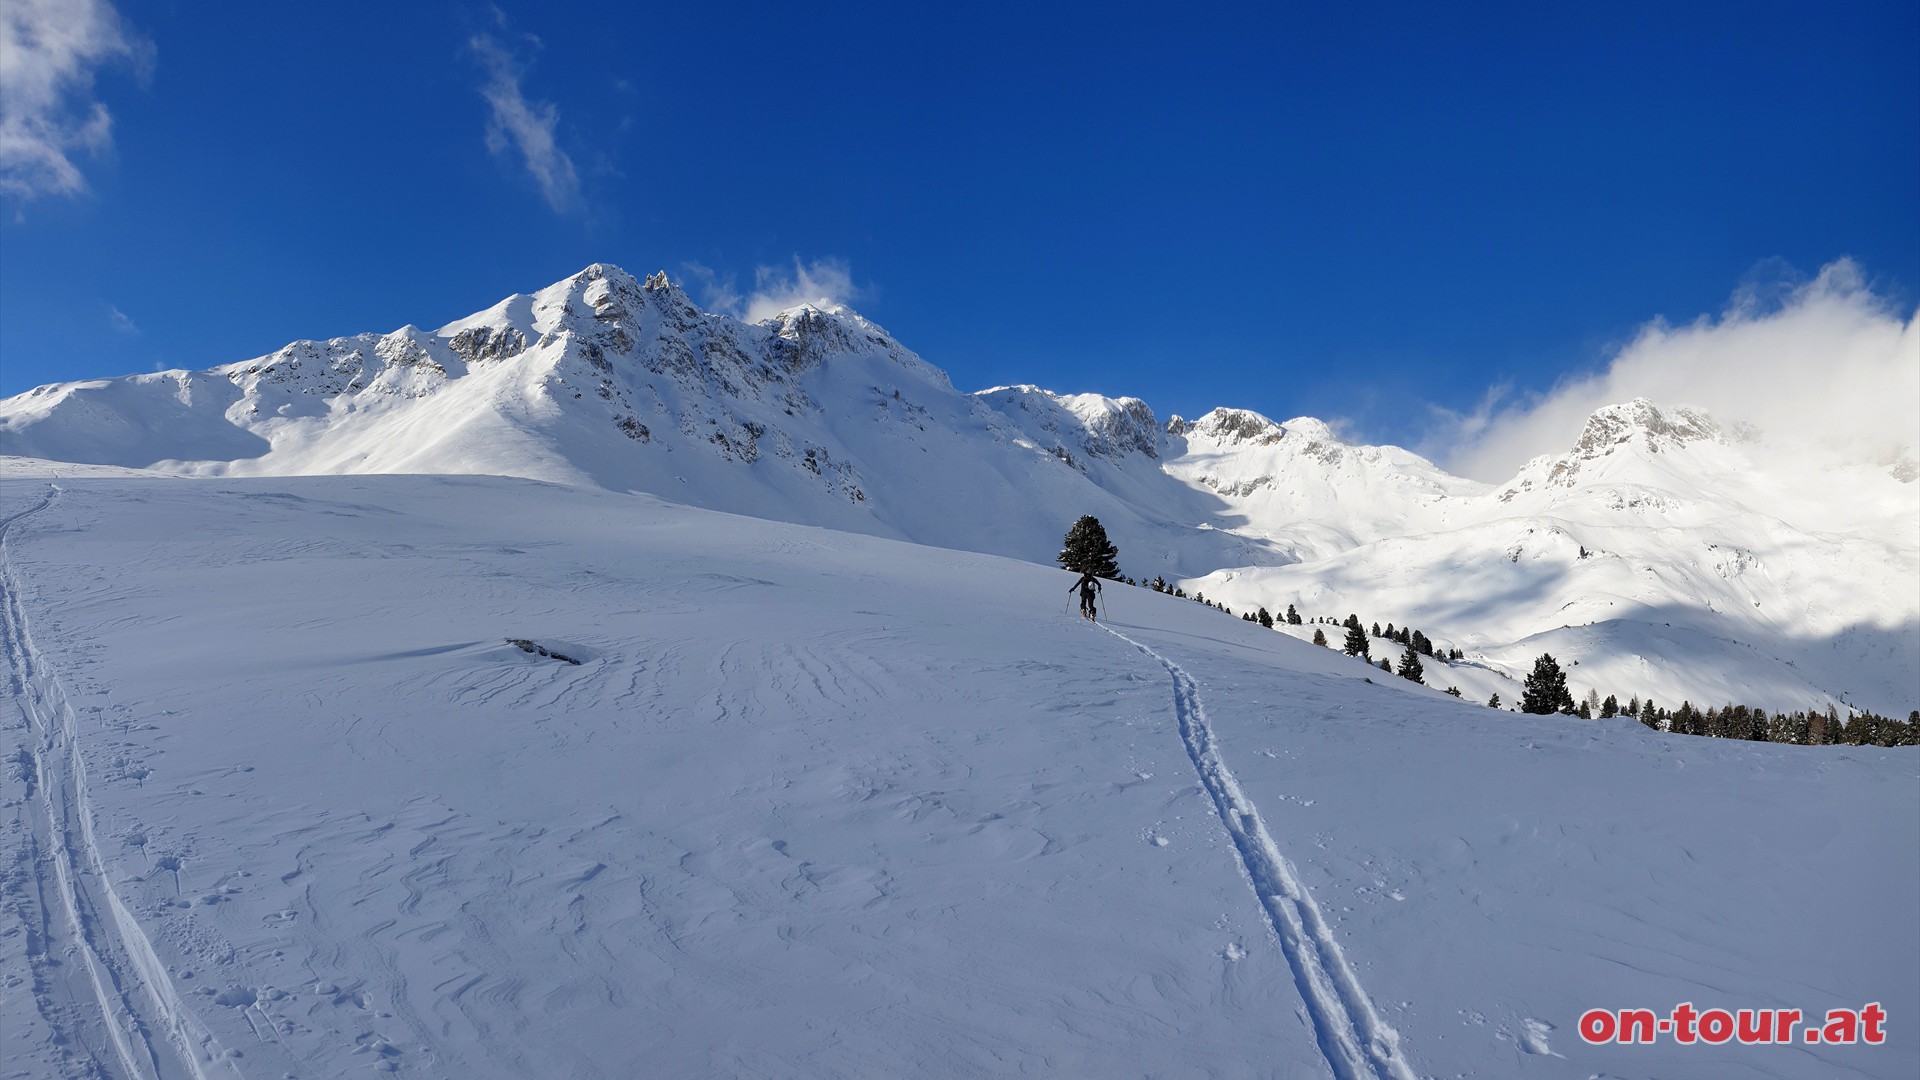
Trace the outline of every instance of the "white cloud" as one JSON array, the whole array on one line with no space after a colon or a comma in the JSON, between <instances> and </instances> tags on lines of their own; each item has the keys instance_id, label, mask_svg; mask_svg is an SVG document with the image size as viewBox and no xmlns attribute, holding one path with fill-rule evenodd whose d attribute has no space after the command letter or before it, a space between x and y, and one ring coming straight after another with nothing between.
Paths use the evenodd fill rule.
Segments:
<instances>
[{"instance_id":1,"label":"white cloud","mask_svg":"<svg viewBox=\"0 0 1920 1080\"><path fill-rule=\"evenodd\" d=\"M152 47L125 27L117 10L103 0L9 0L0 10L0 193L25 201L45 194L74 196L86 190L87 182L72 157L79 152L99 153L111 145L112 119L106 106L92 97L95 72L115 60L141 64L150 54Z\"/></svg>"},{"instance_id":2,"label":"white cloud","mask_svg":"<svg viewBox=\"0 0 1920 1080\"><path fill-rule=\"evenodd\" d=\"M804 264L795 256L790 273L782 268L761 266L755 270L755 289L745 302L745 318L749 321L759 321L801 304L811 304L823 308L849 303L862 293L852 282L849 267L843 260L821 259Z\"/></svg>"},{"instance_id":3,"label":"white cloud","mask_svg":"<svg viewBox=\"0 0 1920 1080\"><path fill-rule=\"evenodd\" d=\"M1659 319L1647 325L1596 374L1564 380L1545 395L1503 405L1504 388L1494 388L1472 413L1442 413L1452 449L1443 455L1452 471L1488 481L1504 480L1533 455L1562 452L1577 438L1587 417L1598 407L1644 397L1660 405L1701 407L1724 423L1744 420L1777 442L1790 438L1796 447L1883 459L1920 445L1920 313L1903 315L1867 285L1857 264L1844 258L1823 268L1813 280L1793 287L1742 287L1723 314L1676 327Z\"/></svg>"},{"instance_id":4,"label":"white cloud","mask_svg":"<svg viewBox=\"0 0 1920 1080\"><path fill-rule=\"evenodd\" d=\"M516 150L553 211L565 212L578 202L579 178L571 158L558 145L555 133L560 115L553 103L528 101L521 88L522 69L511 54L490 35L478 33L469 42L488 72L488 81L479 91L491 107L485 140L489 151L500 157L507 155L510 148Z\"/></svg>"},{"instance_id":5,"label":"white cloud","mask_svg":"<svg viewBox=\"0 0 1920 1080\"><path fill-rule=\"evenodd\" d=\"M109 322L115 331L128 336L136 336L140 334L140 329L131 318L115 306L109 304L108 311Z\"/></svg>"},{"instance_id":6,"label":"white cloud","mask_svg":"<svg viewBox=\"0 0 1920 1080\"><path fill-rule=\"evenodd\" d=\"M697 300L704 309L757 323L803 303L826 309L862 298L864 291L853 283L847 262L831 258L802 262L796 255L790 268L761 266L755 269L754 290L743 295L732 274L721 274L702 264L689 262L682 267L695 286Z\"/></svg>"}]
</instances>

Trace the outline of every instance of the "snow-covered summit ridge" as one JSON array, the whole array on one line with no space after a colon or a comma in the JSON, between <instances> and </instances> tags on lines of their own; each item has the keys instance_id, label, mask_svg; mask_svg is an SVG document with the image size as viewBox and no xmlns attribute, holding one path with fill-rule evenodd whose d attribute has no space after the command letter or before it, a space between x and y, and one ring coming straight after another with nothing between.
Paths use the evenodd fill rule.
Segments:
<instances>
[{"instance_id":1,"label":"snow-covered summit ridge","mask_svg":"<svg viewBox=\"0 0 1920 1080\"><path fill-rule=\"evenodd\" d=\"M1220 444L1241 444L1272 445L1290 437L1300 440L1305 444L1344 444L1324 421L1310 417L1297 417L1284 423L1278 423L1255 411L1237 408L1218 407L1191 421L1176 414L1169 419L1165 429L1169 435L1207 437Z\"/></svg>"},{"instance_id":2,"label":"snow-covered summit ridge","mask_svg":"<svg viewBox=\"0 0 1920 1080\"><path fill-rule=\"evenodd\" d=\"M751 442L764 421L740 416L744 405L779 406L785 416L816 405L801 383L829 364L871 369L859 377L953 393L945 375L849 308L802 305L758 324L704 312L662 271L640 281L614 265L596 264L532 294L517 294L430 333L409 325L391 333L293 342L265 356L208 369L43 387L0 404L0 450L47 458L194 472L498 472L569 481L602 481L605 461L575 459L555 448L554 427L592 426L644 444L652 431L645 402L694 426L706 421L730 448ZM677 406L698 402L697 418ZM371 427L401 427L372 438Z\"/></svg>"},{"instance_id":3,"label":"snow-covered summit ridge","mask_svg":"<svg viewBox=\"0 0 1920 1080\"><path fill-rule=\"evenodd\" d=\"M1750 426L1737 423L1724 430L1716 420L1704 411L1684 406L1663 408L1644 398L1635 398L1629 402L1601 407L1590 415L1579 438L1564 458L1564 462L1587 461L1606 456L1628 447L1650 453L1671 452L1693 443L1751 441L1758 433ZM1572 472L1570 465L1562 472Z\"/></svg>"},{"instance_id":4,"label":"snow-covered summit ridge","mask_svg":"<svg viewBox=\"0 0 1920 1080\"><path fill-rule=\"evenodd\" d=\"M1060 394L1029 384L991 388L976 393L974 397L990 405L1041 440L1070 441L1085 455L1113 460L1131 453L1158 460L1163 448L1158 421L1150 407L1137 397L1113 398L1097 394Z\"/></svg>"},{"instance_id":5,"label":"snow-covered summit ridge","mask_svg":"<svg viewBox=\"0 0 1920 1080\"><path fill-rule=\"evenodd\" d=\"M1744 450L1761 441L1761 431L1742 421L1724 424L1706 411L1688 406L1662 406L1643 398L1601 407L1588 417L1578 439L1562 454L1541 455L1527 462L1500 494L1507 502L1530 491L1581 491L1597 485L1639 484L1656 486L1709 485L1728 474L1749 471L1759 465Z\"/></svg>"}]
</instances>

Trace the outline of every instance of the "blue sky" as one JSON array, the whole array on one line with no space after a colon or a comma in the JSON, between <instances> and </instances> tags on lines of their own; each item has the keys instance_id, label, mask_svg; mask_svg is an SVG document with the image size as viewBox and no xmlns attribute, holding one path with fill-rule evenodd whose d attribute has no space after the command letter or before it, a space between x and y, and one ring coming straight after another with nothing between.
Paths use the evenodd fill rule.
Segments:
<instances>
[{"instance_id":1,"label":"blue sky","mask_svg":"<svg viewBox=\"0 0 1920 1080\"><path fill-rule=\"evenodd\" d=\"M1600 368L1652 318L1685 322L1724 311L1736 290L1782 296L1844 257L1869 301L1905 317L1920 290L1920 4L1050 5L203 4L18 0L8 59L5 130L31 143L0 158L0 394L51 381L244 360L296 338L436 325L604 260L641 274L663 268L715 303L786 289L804 271L973 389L1008 381L1143 397L1164 416L1223 404L1345 421L1356 436L1417 446L1502 393L1518 401ZM88 9L102 15L64 54L36 44L34 20L70 27Z\"/></svg>"}]
</instances>

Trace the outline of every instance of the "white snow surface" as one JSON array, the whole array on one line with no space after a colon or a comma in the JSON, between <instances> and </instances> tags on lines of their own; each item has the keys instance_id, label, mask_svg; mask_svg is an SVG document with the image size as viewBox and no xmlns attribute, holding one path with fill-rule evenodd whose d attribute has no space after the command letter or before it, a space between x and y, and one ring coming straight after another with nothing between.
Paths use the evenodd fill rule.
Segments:
<instances>
[{"instance_id":1,"label":"white snow surface","mask_svg":"<svg viewBox=\"0 0 1920 1080\"><path fill-rule=\"evenodd\" d=\"M692 508L646 495L483 476L169 477L70 469L62 479L0 478L0 625L11 689L0 733L0 1077L334 1077L381 1071L424 1077L1841 1077L1908 1077L1920 1072L1920 789L1912 750L1781 746L1666 735L1630 722L1520 716L1456 700L1188 601L1110 585L1100 626L1070 616L1065 573L1023 561ZM1891 1017L1884 1047L1587 1047L1574 1028L1587 1007L1858 1007L1877 1000Z\"/></svg>"},{"instance_id":2,"label":"white snow surface","mask_svg":"<svg viewBox=\"0 0 1920 1080\"><path fill-rule=\"evenodd\" d=\"M1126 574L1167 580L1232 606L1416 627L1444 647L1468 650L1491 686L1511 686L1543 651L1577 667L1575 692L1783 710L1836 707L1904 716L1920 699L1920 446L1880 460L1832 460L1814 432L1764 432L1672 402L1631 401L1597 411L1565 453L1537 458L1505 485L1467 481L1395 446L1352 446L1312 417L1279 422L1240 408L1162 423L1144 401L1016 386L963 394L937 369L849 308L802 306L757 324L702 312L663 273L644 280L599 263L568 279L440 327L300 343L236 365L46 386L0 402L0 454L208 476L389 473L500 474L636 493L729 512L1050 563L1067 528L1082 513L1099 517L1119 546Z\"/></svg>"}]
</instances>

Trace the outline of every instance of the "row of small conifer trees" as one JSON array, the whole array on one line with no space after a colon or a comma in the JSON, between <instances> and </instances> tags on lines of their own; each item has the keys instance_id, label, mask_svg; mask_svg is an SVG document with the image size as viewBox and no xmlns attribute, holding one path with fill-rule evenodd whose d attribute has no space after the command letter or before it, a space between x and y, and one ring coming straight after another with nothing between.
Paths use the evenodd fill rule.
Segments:
<instances>
[{"instance_id":1,"label":"row of small conifer trees","mask_svg":"<svg viewBox=\"0 0 1920 1080\"><path fill-rule=\"evenodd\" d=\"M1537 715L1565 714L1586 719L1633 718L1654 730L1698 736L1803 745L1920 746L1920 710L1914 710L1905 721L1871 712L1853 712L1843 721L1836 709L1768 713L1764 708L1732 704L1703 711L1687 700L1671 711L1634 695L1623 708L1615 694L1602 697L1590 690L1586 700L1576 702L1566 687L1565 673L1551 654L1542 654L1524 684L1519 711ZM1385 638L1404 646L1397 668L1384 657L1377 662L1381 670L1415 682L1425 683L1422 656L1445 663L1465 657L1457 647L1439 651L1422 631L1372 624L1370 633L1353 613L1337 625L1330 617L1312 620L1345 628L1343 651L1373 665L1370 638ZM1241 618L1271 628L1277 622L1302 626L1306 621L1290 603L1284 615L1276 620L1264 607ZM1313 644L1330 645L1324 631L1316 627ZM1158 591L1184 595L1158 581L1148 584ZM1231 610L1197 595L1193 598L1232 614ZM1497 692L1486 703L1496 709L1503 705ZM1463 696L1457 687L1448 687L1446 693Z\"/></svg>"},{"instance_id":2,"label":"row of small conifer trees","mask_svg":"<svg viewBox=\"0 0 1920 1080\"><path fill-rule=\"evenodd\" d=\"M1565 714L1587 719L1632 718L1655 730L1700 736L1805 745L1920 746L1920 710L1912 711L1906 722L1870 712L1851 713L1843 723L1835 709L1769 713L1760 708L1731 704L1702 712L1688 701L1671 711L1634 695L1624 708L1611 693L1602 700L1594 690L1577 703L1566 686L1565 674L1551 654L1542 654L1524 683L1519 711L1537 715ZM1377 662L1381 671L1425 684L1424 658L1447 664L1465 657L1459 648L1438 649L1422 631L1372 623L1369 631L1354 613L1342 621L1316 616L1313 643L1326 648L1330 643L1320 624L1344 628L1343 652L1373 665L1371 638L1397 642L1403 650L1397 667L1383 657ZM1095 517L1085 516L1069 532L1058 561L1069 570L1089 569L1097 576L1203 604L1231 615L1232 609L1197 592L1191 596L1159 576L1143 583L1119 573L1116 550ZM1309 623L1290 602L1285 612L1277 617L1263 607L1239 617L1267 628L1280 624L1299 626ZM1486 703L1491 708L1503 707L1497 692ZM1449 686L1445 692L1456 697L1463 696L1457 687Z\"/></svg>"}]
</instances>

